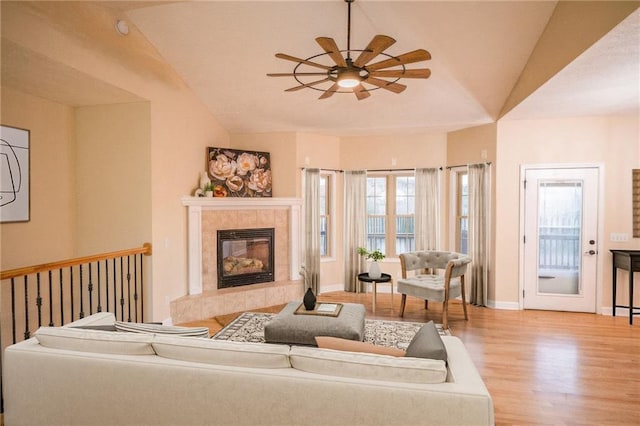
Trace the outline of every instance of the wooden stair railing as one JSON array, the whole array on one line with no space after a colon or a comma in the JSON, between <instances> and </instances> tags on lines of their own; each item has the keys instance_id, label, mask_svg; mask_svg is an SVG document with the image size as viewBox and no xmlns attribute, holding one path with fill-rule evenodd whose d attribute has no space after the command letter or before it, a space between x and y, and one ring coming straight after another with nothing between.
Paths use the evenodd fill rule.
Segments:
<instances>
[{"instance_id":1,"label":"wooden stair railing","mask_svg":"<svg viewBox=\"0 0 640 426\"><path fill-rule=\"evenodd\" d=\"M146 243L140 247L19 268L0 272L0 413L4 413L4 407L2 383L2 358L5 347L31 337L32 331L42 326L60 326L97 312L113 312L118 320L125 321L144 322L144 265L143 256L150 256L152 252L151 243ZM17 330L25 330L19 336Z\"/></svg>"}]
</instances>

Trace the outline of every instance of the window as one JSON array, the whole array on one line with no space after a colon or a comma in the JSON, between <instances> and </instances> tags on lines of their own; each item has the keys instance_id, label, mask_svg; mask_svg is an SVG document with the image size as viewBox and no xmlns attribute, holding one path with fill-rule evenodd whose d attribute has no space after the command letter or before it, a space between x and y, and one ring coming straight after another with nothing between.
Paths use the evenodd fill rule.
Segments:
<instances>
[{"instance_id":1,"label":"window","mask_svg":"<svg viewBox=\"0 0 640 426\"><path fill-rule=\"evenodd\" d=\"M386 246L386 218L387 186L386 177L367 177L367 194L366 198L367 218L367 249L372 250L380 249L383 253L387 253Z\"/></svg>"},{"instance_id":2,"label":"window","mask_svg":"<svg viewBox=\"0 0 640 426\"><path fill-rule=\"evenodd\" d=\"M331 189L332 185L332 176L328 174L321 174L319 180L319 205L320 227L320 253L321 257L328 257L332 255L331 248L331 237L332 225L331 220L332 202L332 193Z\"/></svg>"},{"instance_id":3,"label":"window","mask_svg":"<svg viewBox=\"0 0 640 426\"><path fill-rule=\"evenodd\" d=\"M415 176L389 174L391 175L378 175L367 177L367 249L372 250L379 249L389 257L393 257L401 253L414 250L415 245L414 236L415 190Z\"/></svg>"},{"instance_id":4,"label":"window","mask_svg":"<svg viewBox=\"0 0 640 426\"><path fill-rule=\"evenodd\" d=\"M412 176L399 176L395 178L396 186L395 220L396 226L395 253L398 254L415 250L414 231L415 201L415 178Z\"/></svg>"},{"instance_id":5,"label":"window","mask_svg":"<svg viewBox=\"0 0 640 426\"><path fill-rule=\"evenodd\" d=\"M455 228L454 232L455 250L460 253L468 254L468 217L469 207L468 184L468 176L466 168L458 170L452 170L453 183L455 184L453 193L456 195L452 199L455 203L453 210L455 213Z\"/></svg>"}]
</instances>

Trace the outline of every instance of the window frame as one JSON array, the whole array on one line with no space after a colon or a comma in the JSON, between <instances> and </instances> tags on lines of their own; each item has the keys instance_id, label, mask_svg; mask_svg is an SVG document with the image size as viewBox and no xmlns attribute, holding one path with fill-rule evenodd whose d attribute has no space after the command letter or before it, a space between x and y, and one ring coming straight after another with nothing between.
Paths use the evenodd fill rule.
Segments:
<instances>
[{"instance_id":1,"label":"window frame","mask_svg":"<svg viewBox=\"0 0 640 426\"><path fill-rule=\"evenodd\" d=\"M451 251L461 252L460 241L461 220L466 218L468 224L468 213L466 216L461 214L462 180L462 176L467 176L467 198L468 196L468 169L465 165L460 167L455 167L450 169L450 231L449 246Z\"/></svg>"},{"instance_id":2,"label":"window frame","mask_svg":"<svg viewBox=\"0 0 640 426\"><path fill-rule=\"evenodd\" d=\"M413 215L397 214L397 190L396 186L398 177L409 177L414 178L414 186L415 184L415 173L405 171L399 172L373 172L367 173L367 179L384 177L386 187L385 214L380 216L384 216L385 220L385 243L384 247L385 259L396 259L400 256L396 251L397 228L396 223L398 217L414 217L414 232L413 237L415 242L415 207ZM372 216L367 213L367 221ZM415 202L415 188L414 190L414 204ZM367 241L367 248L371 249L368 245Z\"/></svg>"},{"instance_id":3,"label":"window frame","mask_svg":"<svg viewBox=\"0 0 640 426\"><path fill-rule=\"evenodd\" d=\"M327 255L321 255L320 262L331 261L335 261L336 257L335 219L336 217L336 172L332 171L328 171L320 170L320 179L326 179L326 183L325 186L327 191L325 211L328 213L326 214L327 220Z\"/></svg>"}]
</instances>

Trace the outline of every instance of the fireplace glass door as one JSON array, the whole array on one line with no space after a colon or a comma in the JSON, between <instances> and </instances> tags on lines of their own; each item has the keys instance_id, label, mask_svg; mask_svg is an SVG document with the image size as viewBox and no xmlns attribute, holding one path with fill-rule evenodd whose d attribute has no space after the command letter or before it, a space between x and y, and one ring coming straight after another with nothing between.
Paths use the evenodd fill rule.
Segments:
<instances>
[{"instance_id":1,"label":"fireplace glass door","mask_svg":"<svg viewBox=\"0 0 640 426\"><path fill-rule=\"evenodd\" d=\"M218 230L217 243L218 288L225 288L274 281L274 273L273 269L274 261L274 228L261 228L257 229Z\"/></svg>"}]
</instances>

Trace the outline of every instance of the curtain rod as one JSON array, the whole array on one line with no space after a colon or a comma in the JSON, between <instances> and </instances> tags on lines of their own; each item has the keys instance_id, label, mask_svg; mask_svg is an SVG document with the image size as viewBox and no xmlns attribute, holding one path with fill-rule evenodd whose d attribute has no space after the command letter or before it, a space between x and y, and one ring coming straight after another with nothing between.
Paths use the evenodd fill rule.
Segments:
<instances>
[{"instance_id":1,"label":"curtain rod","mask_svg":"<svg viewBox=\"0 0 640 426\"><path fill-rule=\"evenodd\" d=\"M445 168L450 169L459 167L470 166L468 165L478 164L482 164L484 163L473 163L469 164L465 164L459 165L448 166ZM486 163L483 164L489 165L493 164L491 163L493 162L486 162Z\"/></svg>"},{"instance_id":2,"label":"curtain rod","mask_svg":"<svg viewBox=\"0 0 640 426\"><path fill-rule=\"evenodd\" d=\"M400 168L398 169L367 169L364 171L369 172L384 172L405 171L414 171L417 169L415 168ZM319 170L324 171L326 171L342 173L345 171L344 170L338 169L333 169L319 168ZM443 170L443 167L438 167L438 170ZM308 169L304 167L300 169L303 170Z\"/></svg>"}]
</instances>

